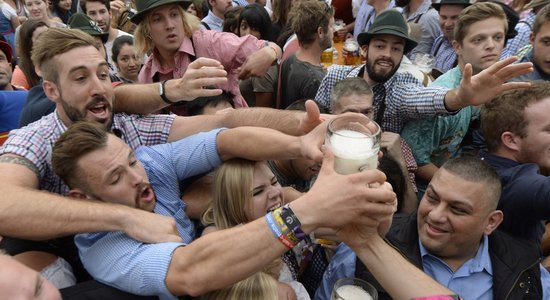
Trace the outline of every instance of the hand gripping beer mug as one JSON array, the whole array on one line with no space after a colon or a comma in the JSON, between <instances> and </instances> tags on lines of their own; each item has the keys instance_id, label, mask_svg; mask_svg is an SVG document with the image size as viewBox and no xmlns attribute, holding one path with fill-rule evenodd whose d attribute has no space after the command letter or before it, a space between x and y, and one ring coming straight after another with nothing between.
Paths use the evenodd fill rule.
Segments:
<instances>
[{"instance_id":1,"label":"hand gripping beer mug","mask_svg":"<svg viewBox=\"0 0 550 300\"><path fill-rule=\"evenodd\" d=\"M332 151L335 157L335 170L340 174L345 175L373 169L376 169L378 164L378 155L380 148L381 129L379 125L365 116L360 114L346 114L337 117L329 122L325 143Z\"/></svg>"},{"instance_id":2,"label":"hand gripping beer mug","mask_svg":"<svg viewBox=\"0 0 550 300\"><path fill-rule=\"evenodd\" d=\"M361 279L355 278L343 278L336 281L333 290L331 300L378 300L378 294L376 290L372 285L365 281Z\"/></svg>"}]
</instances>

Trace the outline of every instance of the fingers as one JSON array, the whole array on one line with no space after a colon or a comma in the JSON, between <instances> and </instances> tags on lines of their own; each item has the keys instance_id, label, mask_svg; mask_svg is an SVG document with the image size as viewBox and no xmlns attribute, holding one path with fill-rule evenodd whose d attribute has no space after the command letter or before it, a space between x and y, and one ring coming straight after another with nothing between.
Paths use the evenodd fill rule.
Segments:
<instances>
[{"instance_id":1,"label":"fingers","mask_svg":"<svg viewBox=\"0 0 550 300\"><path fill-rule=\"evenodd\" d=\"M471 82L472 77L473 73L473 69L471 64L467 63L464 68L463 74L463 78L461 81L461 85L462 87L463 83L468 86Z\"/></svg>"},{"instance_id":2,"label":"fingers","mask_svg":"<svg viewBox=\"0 0 550 300\"><path fill-rule=\"evenodd\" d=\"M506 81L518 76L523 75L529 73L533 71L533 64L530 62L523 62L525 63L520 63L509 65L506 66L496 72L496 75L504 81Z\"/></svg>"},{"instance_id":3,"label":"fingers","mask_svg":"<svg viewBox=\"0 0 550 300\"><path fill-rule=\"evenodd\" d=\"M518 58L514 56L512 56L505 59L499 61L495 63L488 68L487 67L487 72L491 73L493 74L498 72L498 71L511 64L518 60Z\"/></svg>"},{"instance_id":4,"label":"fingers","mask_svg":"<svg viewBox=\"0 0 550 300\"><path fill-rule=\"evenodd\" d=\"M319 175L323 174L327 175L335 172L334 167L334 155L329 147L325 145L323 145L321 149L323 153L323 160L321 168L319 172Z\"/></svg>"},{"instance_id":5,"label":"fingers","mask_svg":"<svg viewBox=\"0 0 550 300\"><path fill-rule=\"evenodd\" d=\"M218 61L214 59L202 57L201 57L189 64L188 69L199 69L203 67L210 67L219 68L223 69L224 68L222 64Z\"/></svg>"},{"instance_id":6,"label":"fingers","mask_svg":"<svg viewBox=\"0 0 550 300\"><path fill-rule=\"evenodd\" d=\"M306 114L308 115L306 115L308 122L314 123L320 121L320 112L319 108L316 103L312 100L308 100L305 102Z\"/></svg>"},{"instance_id":7,"label":"fingers","mask_svg":"<svg viewBox=\"0 0 550 300\"><path fill-rule=\"evenodd\" d=\"M502 85L502 91L506 91L514 89L523 88L528 88L532 85L531 84L530 82L509 82Z\"/></svg>"}]
</instances>

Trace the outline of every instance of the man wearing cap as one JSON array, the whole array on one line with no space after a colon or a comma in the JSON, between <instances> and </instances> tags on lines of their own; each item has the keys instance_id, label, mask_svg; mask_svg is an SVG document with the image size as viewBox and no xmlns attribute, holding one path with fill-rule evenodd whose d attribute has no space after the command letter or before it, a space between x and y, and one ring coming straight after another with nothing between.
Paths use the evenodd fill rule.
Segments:
<instances>
[{"instance_id":1,"label":"man wearing cap","mask_svg":"<svg viewBox=\"0 0 550 300\"><path fill-rule=\"evenodd\" d=\"M417 186L421 197L433 175L442 164L450 158L463 155L463 151L474 148L471 132L475 132L479 123L479 109L473 106L469 106L462 109L457 114L446 116L433 116L410 121L403 128L401 135L410 146L419 167L417 173ZM472 5L462 10L456 23L455 38L453 45L458 55L458 66L443 74L430 85L434 86L452 88L458 88L463 77L462 73L466 64L471 64L475 75L498 61L504 45L504 37L507 31L507 20L504 12L499 5L489 2L480 2Z\"/></svg>"},{"instance_id":2,"label":"man wearing cap","mask_svg":"<svg viewBox=\"0 0 550 300\"><path fill-rule=\"evenodd\" d=\"M531 71L531 64L510 64L516 60L512 59L501 61L482 72L473 76L471 66L466 65L464 79L459 87L453 90L437 87L423 87L421 83L409 73L396 73L404 53L415 47L417 43L408 37L408 27L400 13L393 9L382 12L375 20L369 31L358 36L358 42L366 52L366 64L357 67L332 65L321 84L315 98L320 104L330 107L330 94L335 83L340 80L347 77L363 77L374 91L374 113L375 119L381 126L382 130L399 133L408 120L419 118L423 115L437 115L454 113L464 107L471 105L478 105L489 101L496 95L506 90L529 85L528 83L516 84L504 83L518 74L524 74Z\"/></svg>"},{"instance_id":3,"label":"man wearing cap","mask_svg":"<svg viewBox=\"0 0 550 300\"><path fill-rule=\"evenodd\" d=\"M506 47L503 52L502 58L504 58L515 55L520 55L524 51L519 51L529 44L530 35L533 29L534 22L538 12L542 10L546 5L550 3L550 0L533 0L527 4L524 9L526 10L531 9L531 11L523 18L518 22L515 28L517 32L516 36L508 41Z\"/></svg>"},{"instance_id":4,"label":"man wearing cap","mask_svg":"<svg viewBox=\"0 0 550 300\"><path fill-rule=\"evenodd\" d=\"M96 22L97 26L104 32L107 33L108 39L103 42L105 46L105 50L108 58L108 62L110 65L110 72L113 74L117 72L114 68L114 63L111 58L112 54L112 48L114 41L117 37L126 35L131 36L131 34L115 28L111 27L112 14L110 4L110 0L87 0L80 3L82 11L91 19Z\"/></svg>"},{"instance_id":5,"label":"man wearing cap","mask_svg":"<svg viewBox=\"0 0 550 300\"><path fill-rule=\"evenodd\" d=\"M140 83L161 82L183 76L190 62L200 57L206 57L218 60L228 73L227 84L217 86L235 95L234 102L236 107L248 107L240 92L238 79L243 79L253 76L263 76L274 62L281 58L282 51L275 43L260 40L250 35L240 38L231 33L219 32L201 29L198 20L185 12L183 7L188 2L179 0L138 0L136 4L138 12L130 19L138 25L135 32L135 46L140 55L148 53L152 53L141 69L138 79Z\"/></svg>"},{"instance_id":6,"label":"man wearing cap","mask_svg":"<svg viewBox=\"0 0 550 300\"><path fill-rule=\"evenodd\" d=\"M430 53L434 58L432 74L435 78L456 66L457 61L457 57L452 44L454 37L454 28L460 13L464 8L470 5L469 0L441 0L441 2L431 4L439 13L439 24L442 34L435 39L432 47Z\"/></svg>"},{"instance_id":7,"label":"man wearing cap","mask_svg":"<svg viewBox=\"0 0 550 300\"><path fill-rule=\"evenodd\" d=\"M524 62L528 61L533 63L534 67L534 71L530 73L514 78L513 81L550 80L550 5L547 5L537 13L533 26L533 30L530 36L530 42L533 48L520 60Z\"/></svg>"}]
</instances>

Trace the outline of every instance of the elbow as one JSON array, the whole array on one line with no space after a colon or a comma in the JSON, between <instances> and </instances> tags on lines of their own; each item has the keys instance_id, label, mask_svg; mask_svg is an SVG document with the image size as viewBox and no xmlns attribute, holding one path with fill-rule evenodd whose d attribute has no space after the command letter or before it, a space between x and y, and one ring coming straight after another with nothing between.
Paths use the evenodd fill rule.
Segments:
<instances>
[{"instance_id":1,"label":"elbow","mask_svg":"<svg viewBox=\"0 0 550 300\"><path fill-rule=\"evenodd\" d=\"M202 280L191 274L183 274L179 273L175 278L171 278L170 274L166 278L168 290L173 294L177 296L181 296L188 295L193 297L197 297L206 293L211 290L207 281L206 280Z\"/></svg>"}]
</instances>

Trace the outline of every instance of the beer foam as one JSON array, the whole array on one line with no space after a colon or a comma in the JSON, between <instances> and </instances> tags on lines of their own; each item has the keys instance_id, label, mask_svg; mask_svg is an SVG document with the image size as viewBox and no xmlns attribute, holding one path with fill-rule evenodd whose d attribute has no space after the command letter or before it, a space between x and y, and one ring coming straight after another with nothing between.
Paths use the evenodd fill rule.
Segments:
<instances>
[{"instance_id":1,"label":"beer foam","mask_svg":"<svg viewBox=\"0 0 550 300\"><path fill-rule=\"evenodd\" d=\"M341 129L343 130L338 130L331 136L329 141L332 150L335 155L344 158L363 158L371 156L373 152L378 153L378 149L373 149L373 138L364 133L346 129Z\"/></svg>"},{"instance_id":2,"label":"beer foam","mask_svg":"<svg viewBox=\"0 0 550 300\"><path fill-rule=\"evenodd\" d=\"M366 291L362 288L358 286L352 285L345 285L338 288L337 288L336 292L338 296L337 300L338 299L347 300L373 300L372 296Z\"/></svg>"}]
</instances>

